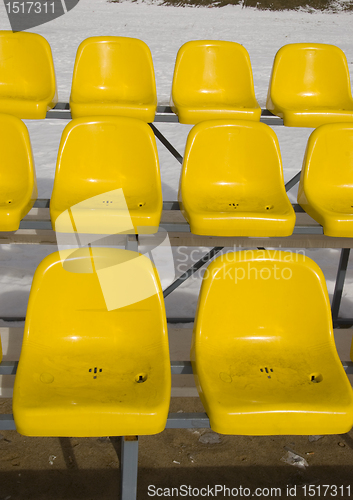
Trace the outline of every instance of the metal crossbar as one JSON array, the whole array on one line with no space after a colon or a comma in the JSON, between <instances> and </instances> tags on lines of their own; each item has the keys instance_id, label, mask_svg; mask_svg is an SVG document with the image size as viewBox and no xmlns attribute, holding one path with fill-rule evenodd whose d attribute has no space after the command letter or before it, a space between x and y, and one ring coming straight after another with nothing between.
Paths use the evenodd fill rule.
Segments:
<instances>
[{"instance_id":1,"label":"metal crossbar","mask_svg":"<svg viewBox=\"0 0 353 500\"><path fill-rule=\"evenodd\" d=\"M167 123L179 123L178 117L173 111L171 107L166 105L158 105L157 108L154 120L154 123L162 122ZM53 109L47 111L46 118L49 119L60 119L71 120L72 118L69 103L63 102L59 102ZM283 120L266 109L261 109L261 115L260 120L261 122L271 126L279 126L283 125Z\"/></svg>"},{"instance_id":2,"label":"metal crossbar","mask_svg":"<svg viewBox=\"0 0 353 500\"><path fill-rule=\"evenodd\" d=\"M151 123L149 124L153 131L155 135L171 154L175 157L177 161L181 164L183 163L183 157L156 127Z\"/></svg>"},{"instance_id":3,"label":"metal crossbar","mask_svg":"<svg viewBox=\"0 0 353 500\"><path fill-rule=\"evenodd\" d=\"M300 178L301 172L298 172L296 175L285 184L285 189L287 193L290 190L299 182Z\"/></svg>"}]
</instances>

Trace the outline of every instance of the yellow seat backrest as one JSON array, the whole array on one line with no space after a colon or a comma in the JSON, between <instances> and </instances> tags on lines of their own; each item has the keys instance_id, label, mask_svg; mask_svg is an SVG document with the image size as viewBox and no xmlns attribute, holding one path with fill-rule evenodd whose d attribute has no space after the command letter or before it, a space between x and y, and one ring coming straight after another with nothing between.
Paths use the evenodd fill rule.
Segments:
<instances>
[{"instance_id":1,"label":"yellow seat backrest","mask_svg":"<svg viewBox=\"0 0 353 500\"><path fill-rule=\"evenodd\" d=\"M136 232L139 226L158 226L162 210L162 193L157 148L152 129L141 120L119 117L98 117L90 119L81 118L71 121L64 130L59 149L54 185L50 206L50 212L53 225L60 214L83 201L121 188ZM93 233L109 234L112 230L109 216L118 216L114 203L106 204L106 200L113 201L108 195L107 199L101 200L99 206L88 207L86 220L81 228ZM98 228L94 226L90 222L93 208L103 216Z\"/></svg>"},{"instance_id":2,"label":"yellow seat backrest","mask_svg":"<svg viewBox=\"0 0 353 500\"><path fill-rule=\"evenodd\" d=\"M320 44L296 43L283 46L276 54L273 66L267 101L267 108L271 110L281 107L291 109L330 108L344 109L352 105L352 98L348 65L345 55L341 49L333 45Z\"/></svg>"},{"instance_id":3,"label":"yellow seat backrest","mask_svg":"<svg viewBox=\"0 0 353 500\"><path fill-rule=\"evenodd\" d=\"M245 48L239 44L234 42L205 40L187 42L178 51L175 65L170 103L173 111L177 114L180 123L189 124L195 124L206 120L221 119L231 119L260 121L261 109L256 100L255 96L250 58Z\"/></svg>"},{"instance_id":4,"label":"yellow seat backrest","mask_svg":"<svg viewBox=\"0 0 353 500\"><path fill-rule=\"evenodd\" d=\"M0 231L13 231L18 229L21 220L28 212L33 205L37 197L37 186L35 170L29 134L25 124L18 118L10 115L0 114L0 226Z\"/></svg>"},{"instance_id":5,"label":"yellow seat backrest","mask_svg":"<svg viewBox=\"0 0 353 500\"><path fill-rule=\"evenodd\" d=\"M265 124L245 121L227 121L215 120L197 124L189 134L186 147L179 191L179 199L183 208L198 211L208 208L217 212L228 212L245 211L250 207L254 207L254 203L262 210L267 210L263 203L265 199L272 199L279 192L285 195L281 158L278 140L272 129Z\"/></svg>"},{"instance_id":6,"label":"yellow seat backrest","mask_svg":"<svg viewBox=\"0 0 353 500\"><path fill-rule=\"evenodd\" d=\"M217 104L229 105L234 104L240 104L251 107L255 100L254 86L250 59L247 51L242 45L233 42L205 40L203 41L191 41L184 44L179 50L176 61L173 80L172 95L173 101L182 105L205 106Z\"/></svg>"},{"instance_id":7,"label":"yellow seat backrest","mask_svg":"<svg viewBox=\"0 0 353 500\"><path fill-rule=\"evenodd\" d=\"M318 127L311 135L306 149L298 192L298 200L301 204L306 197L306 201L327 210L344 213L353 213L353 121L352 124L329 124Z\"/></svg>"},{"instance_id":8,"label":"yellow seat backrest","mask_svg":"<svg viewBox=\"0 0 353 500\"><path fill-rule=\"evenodd\" d=\"M22 32L0 31L0 112L14 115L20 118L34 118L41 119L45 118L47 110L53 107L57 102L57 96L55 74L50 44L42 36L32 33Z\"/></svg>"},{"instance_id":9,"label":"yellow seat backrest","mask_svg":"<svg viewBox=\"0 0 353 500\"><path fill-rule=\"evenodd\" d=\"M222 255L213 261L206 270L201 288L193 333L191 357L196 386L209 418L212 429L223 434L254 435L331 434L348 432L352 428L353 416L353 395L352 388L339 359L334 340L330 304L324 276L317 264L304 255L286 251L262 249L231 252Z\"/></svg>"},{"instance_id":10,"label":"yellow seat backrest","mask_svg":"<svg viewBox=\"0 0 353 500\"><path fill-rule=\"evenodd\" d=\"M118 115L139 118L145 121L153 121L157 102L155 78L151 51L143 41L133 38L109 36L110 37L92 37L83 41L79 47L77 52L73 76L70 104L73 118L95 115ZM138 108L142 109L139 113Z\"/></svg>"},{"instance_id":11,"label":"yellow seat backrest","mask_svg":"<svg viewBox=\"0 0 353 500\"><path fill-rule=\"evenodd\" d=\"M211 347L217 350L226 352L235 347L244 351L244 355L251 356L253 342L267 346L272 342L275 349L282 349L282 355L293 346L311 349L326 343L334 344L330 305L324 277L319 267L309 258L304 255L277 250L245 250L238 252L231 252L217 258L210 264L202 285L199 300L193 341L198 344L198 349L207 349Z\"/></svg>"},{"instance_id":12,"label":"yellow seat backrest","mask_svg":"<svg viewBox=\"0 0 353 500\"><path fill-rule=\"evenodd\" d=\"M22 349L15 381L13 407L17 430L25 435L50 436L91 436L153 434L161 431L165 426L170 400L170 366L166 318L163 295L157 271L148 258L135 252L112 248L86 247L75 251L67 250L50 254L39 265L34 276L27 311Z\"/></svg>"}]
</instances>

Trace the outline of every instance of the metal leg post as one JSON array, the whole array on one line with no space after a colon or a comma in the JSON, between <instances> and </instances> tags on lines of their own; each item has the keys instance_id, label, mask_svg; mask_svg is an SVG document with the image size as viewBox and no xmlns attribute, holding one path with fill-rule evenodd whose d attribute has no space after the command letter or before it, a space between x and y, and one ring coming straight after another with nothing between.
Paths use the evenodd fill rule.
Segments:
<instances>
[{"instance_id":1,"label":"metal leg post","mask_svg":"<svg viewBox=\"0 0 353 500\"><path fill-rule=\"evenodd\" d=\"M138 235L133 234L131 235L127 235L126 240L125 249L128 250L138 252Z\"/></svg>"},{"instance_id":2,"label":"metal leg post","mask_svg":"<svg viewBox=\"0 0 353 500\"><path fill-rule=\"evenodd\" d=\"M350 252L350 248L344 248L341 250L341 254L337 274L336 280L331 309L332 311L332 315L334 326L336 321L338 320L339 311L341 302L342 294L345 280L348 263Z\"/></svg>"},{"instance_id":3,"label":"metal leg post","mask_svg":"<svg viewBox=\"0 0 353 500\"><path fill-rule=\"evenodd\" d=\"M138 462L138 436L126 436L121 438L121 461L120 465L121 471L120 494L120 500L136 500L137 496L137 484Z\"/></svg>"}]
</instances>

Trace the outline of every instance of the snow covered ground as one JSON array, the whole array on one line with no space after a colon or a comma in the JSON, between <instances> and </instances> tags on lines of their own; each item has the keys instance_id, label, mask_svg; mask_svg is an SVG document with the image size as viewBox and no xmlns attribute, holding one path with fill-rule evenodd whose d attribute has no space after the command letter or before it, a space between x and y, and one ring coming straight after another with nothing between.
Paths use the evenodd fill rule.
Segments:
<instances>
[{"instance_id":1,"label":"snow covered ground","mask_svg":"<svg viewBox=\"0 0 353 500\"><path fill-rule=\"evenodd\" d=\"M90 36L107 35L118 35L139 38L146 42L152 51L157 83L158 102L166 105L169 100L174 64L177 51L182 44L192 39L216 39L234 41L243 44L250 54L253 70L256 96L260 105L264 108L273 59L276 52L284 44L296 42L313 42L334 44L342 48L347 57L352 81L353 77L353 13L343 13L272 12L234 6L219 8L194 8L168 7L136 2L109 3L105 0L81 0L77 7L62 17L31 30L44 36L52 47L60 101L69 101L71 80L76 50L81 41ZM0 250L0 316L24 316L31 282L35 268L45 255L56 249L52 246L1 245ZM46 120L42 121L25 121L31 136L39 188L39 197L50 197L52 189L56 159L60 137L67 122L63 120ZM301 169L305 146L311 130L274 127L280 143L286 182ZM194 315L200 283L200 278L189 281L166 299L167 314L174 317ZM159 149L164 200L176 200L180 166L163 147L158 144ZM329 293L332 294L339 256L339 250L306 250L307 255L315 260L323 270L327 281ZM190 127L178 124L158 124L160 129L182 154ZM342 301L341 316L353 316L353 273L349 271ZM0 29L10 29L3 2L0 2ZM185 257L175 250L180 273L186 269ZM290 192L291 201L296 201L296 188ZM193 254L193 261L203 255L200 251Z\"/></svg>"}]
</instances>

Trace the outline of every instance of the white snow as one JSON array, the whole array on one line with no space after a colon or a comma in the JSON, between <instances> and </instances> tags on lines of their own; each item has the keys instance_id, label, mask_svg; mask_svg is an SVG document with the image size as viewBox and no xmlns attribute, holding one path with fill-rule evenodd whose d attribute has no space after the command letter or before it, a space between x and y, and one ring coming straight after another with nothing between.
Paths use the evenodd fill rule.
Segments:
<instances>
[{"instance_id":1,"label":"white snow","mask_svg":"<svg viewBox=\"0 0 353 500\"><path fill-rule=\"evenodd\" d=\"M176 52L185 41L196 39L218 39L240 42L248 50L252 64L256 94L259 104L264 108L273 59L276 52L283 45L294 42L317 42L338 45L346 53L352 80L353 76L353 13L342 13L272 12L234 6L219 8L188 8L160 6L138 2L109 3L105 0L81 0L77 7L62 17L31 30L44 36L52 47L60 101L68 101L75 55L78 46L86 37L102 35L118 35L139 38L148 44L152 52L156 76L159 104L168 104ZM0 250L0 316L24 316L34 269L45 255L56 249L52 246L1 245ZM51 197L56 158L61 133L67 122L60 120L25 121L30 133L37 172L39 197ZM300 170L306 143L312 130L275 127L281 148L285 181L289 179ZM200 279L192 279L166 299L167 314L174 317L194 315ZM159 149L164 200L176 200L180 166L162 146L158 145ZM322 249L306 251L307 255L315 260L324 271L330 295L332 295L339 255L339 250ZM182 154L190 127L178 124L158 124L159 128ZM353 274L349 271L342 301L341 316L353 316ZM175 256L179 258L179 272L184 271L187 263L203 254L197 248L185 264L185 258L178 249L174 249ZM10 29L3 2L0 2L0 29ZM290 200L296 201L296 188L290 192Z\"/></svg>"}]
</instances>

